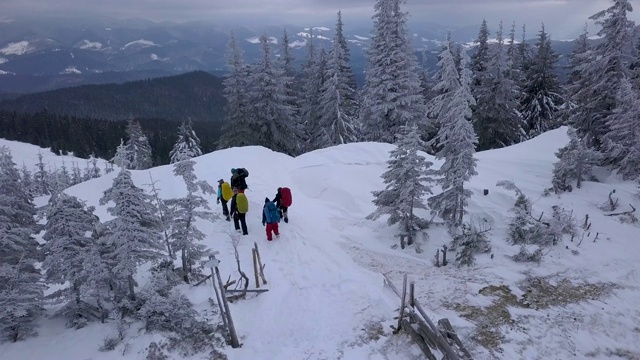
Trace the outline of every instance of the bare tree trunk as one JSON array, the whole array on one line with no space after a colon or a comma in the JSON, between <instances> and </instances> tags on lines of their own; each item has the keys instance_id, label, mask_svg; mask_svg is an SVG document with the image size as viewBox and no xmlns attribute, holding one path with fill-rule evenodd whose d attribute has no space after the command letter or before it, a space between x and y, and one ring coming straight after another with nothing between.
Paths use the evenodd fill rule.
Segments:
<instances>
[{"instance_id":1,"label":"bare tree trunk","mask_svg":"<svg viewBox=\"0 0 640 360\"><path fill-rule=\"evenodd\" d=\"M181 250L181 254L182 266L183 277L184 281L188 284L189 282L188 270L187 265L187 261L186 250L184 246L183 247Z\"/></svg>"}]
</instances>

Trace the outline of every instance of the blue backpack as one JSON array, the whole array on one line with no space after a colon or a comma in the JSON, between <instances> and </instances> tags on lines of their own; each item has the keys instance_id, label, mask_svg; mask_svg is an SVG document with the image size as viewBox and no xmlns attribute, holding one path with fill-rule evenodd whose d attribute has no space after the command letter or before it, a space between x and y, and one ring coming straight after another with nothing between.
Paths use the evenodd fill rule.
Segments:
<instances>
[{"instance_id":1,"label":"blue backpack","mask_svg":"<svg viewBox=\"0 0 640 360\"><path fill-rule=\"evenodd\" d=\"M271 201L266 204L265 205L264 210L265 218L267 223L275 223L280 221L280 213L275 204L275 203L271 202Z\"/></svg>"}]
</instances>

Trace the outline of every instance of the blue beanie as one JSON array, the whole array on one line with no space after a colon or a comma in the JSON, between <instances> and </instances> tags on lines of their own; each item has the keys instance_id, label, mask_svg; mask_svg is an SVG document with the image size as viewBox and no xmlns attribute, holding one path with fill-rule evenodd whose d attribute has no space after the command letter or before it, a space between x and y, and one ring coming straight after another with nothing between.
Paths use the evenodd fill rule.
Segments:
<instances>
[{"instance_id":1,"label":"blue beanie","mask_svg":"<svg viewBox=\"0 0 640 360\"><path fill-rule=\"evenodd\" d=\"M232 175L233 173L234 175L237 171L237 169L233 168L231 170Z\"/></svg>"}]
</instances>

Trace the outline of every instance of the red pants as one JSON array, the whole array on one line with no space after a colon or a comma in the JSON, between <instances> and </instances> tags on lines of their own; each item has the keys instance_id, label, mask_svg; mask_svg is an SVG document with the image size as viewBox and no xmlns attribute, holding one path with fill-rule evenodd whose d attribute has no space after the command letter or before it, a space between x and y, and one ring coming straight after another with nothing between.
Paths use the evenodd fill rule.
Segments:
<instances>
[{"instance_id":1,"label":"red pants","mask_svg":"<svg viewBox=\"0 0 640 360\"><path fill-rule=\"evenodd\" d=\"M274 223L267 223L266 226L266 232L267 238L270 242L272 239L272 232L277 236L279 236L279 230L278 223L276 222Z\"/></svg>"}]
</instances>

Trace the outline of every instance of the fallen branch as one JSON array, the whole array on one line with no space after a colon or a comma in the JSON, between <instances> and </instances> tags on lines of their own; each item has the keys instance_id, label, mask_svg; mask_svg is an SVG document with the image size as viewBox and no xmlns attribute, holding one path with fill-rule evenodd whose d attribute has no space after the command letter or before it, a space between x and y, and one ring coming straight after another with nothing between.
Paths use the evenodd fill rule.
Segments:
<instances>
[{"instance_id":1,"label":"fallen branch","mask_svg":"<svg viewBox=\"0 0 640 360\"><path fill-rule=\"evenodd\" d=\"M634 213L636 210L636 208L631 204L629 204L632 209L632 210L627 211L623 212L607 214L603 214L606 216L611 216L626 215Z\"/></svg>"}]
</instances>

